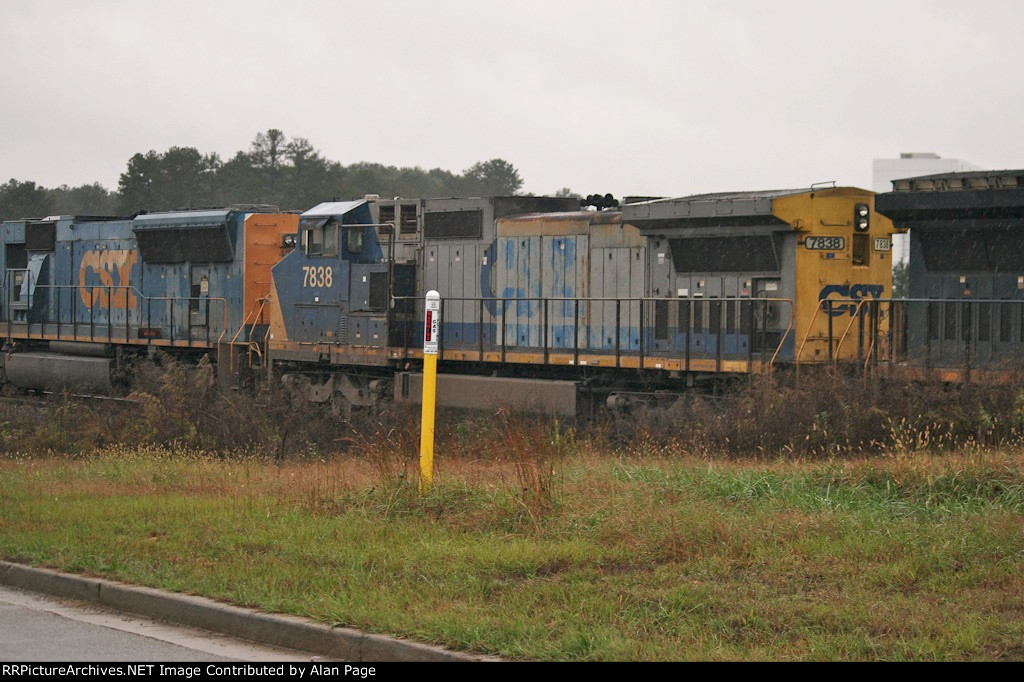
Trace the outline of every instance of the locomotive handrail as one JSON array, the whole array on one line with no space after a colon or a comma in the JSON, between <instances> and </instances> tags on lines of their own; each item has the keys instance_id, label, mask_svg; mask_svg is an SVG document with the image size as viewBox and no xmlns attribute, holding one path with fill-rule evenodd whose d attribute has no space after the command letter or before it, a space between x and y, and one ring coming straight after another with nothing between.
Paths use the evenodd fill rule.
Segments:
<instances>
[{"instance_id":1,"label":"locomotive handrail","mask_svg":"<svg viewBox=\"0 0 1024 682\"><path fill-rule=\"evenodd\" d=\"M206 300L220 300L223 304L224 316L222 330L217 343L217 364L220 368L221 358L221 354L222 340L227 332L228 322L227 318L228 316L228 308L226 299L221 298L209 298ZM207 328L207 335L208 333L208 326Z\"/></svg>"},{"instance_id":2,"label":"locomotive handrail","mask_svg":"<svg viewBox=\"0 0 1024 682\"><path fill-rule=\"evenodd\" d=\"M263 338L264 348L270 349L269 348L271 333L271 326L268 324L267 330ZM270 298L268 295L267 299L270 300Z\"/></svg>"},{"instance_id":3,"label":"locomotive handrail","mask_svg":"<svg viewBox=\"0 0 1024 682\"><path fill-rule=\"evenodd\" d=\"M889 334L892 335L898 308L905 315L912 304L926 306L924 312L926 328L918 330L923 334L924 366L929 368L933 359L932 345L937 338L940 345L940 356L946 352L941 346L944 342L955 341L953 351L963 354L962 360L965 369L971 369L973 349L975 362L985 363L984 358L978 358L977 353L987 344L993 345L1007 342L1006 338L997 340L997 331L996 315L990 313L985 330L979 318L977 330L971 323L972 312L984 305L998 306L1015 305L1019 311L1013 321L1014 327L1024 329L1024 299L996 298L936 298L905 298L875 299L870 301L880 304L889 303L891 320ZM950 303L957 305L952 322L955 331L953 337L948 330L940 337L940 331L933 331L930 325L935 306L948 306ZM949 358L939 357L940 366L949 367ZM939 313L948 325L949 308ZM891 350L889 354L891 362L897 360L897 350ZM869 354L865 362L866 369L873 358ZM878 336L877 319L872 334ZM1002 323L1004 312L999 312L1000 325ZM987 336L980 336L984 330Z\"/></svg>"},{"instance_id":4,"label":"locomotive handrail","mask_svg":"<svg viewBox=\"0 0 1024 682\"><path fill-rule=\"evenodd\" d=\"M220 303L222 310L222 331L218 340L219 346L228 330L228 303L224 297L206 297L145 296L135 285L86 286L78 284L38 284L30 287L29 302L24 323L27 337L32 338L31 328L31 299L35 297L39 291L56 291L56 320L50 321L44 318L39 321L41 336L45 333L44 328L45 324L53 324L59 328L64 324L60 315L60 291L69 289L73 294L71 298L72 312L72 340L78 340L77 306L82 291L88 290L91 294L97 290L106 295L111 313L116 307L111 305L116 294L124 294L126 303L122 308L125 312L123 324L114 322L113 315L108 314L106 323L107 329L106 338L108 342L114 338L115 328L124 328L126 341L130 338L132 308L127 307L127 301L130 294L134 294L140 303L135 307L141 325L144 310L147 314L146 319L151 321L153 302L168 301L172 305L171 322L172 333L169 339L172 343L175 339L173 332L173 306L175 301L182 301L187 303L204 301ZM89 334L88 339L91 343L96 340L94 310L95 306L89 305ZM11 301L7 300L8 337L12 336L14 324L19 322L14 320L11 310ZM189 337L186 341L192 346L194 341ZM9 277L15 270L8 270ZM210 341L208 336L205 344L209 345ZM31 277L30 271L25 270L26 274ZM147 338L147 345L153 340Z\"/></svg>"},{"instance_id":5,"label":"locomotive handrail","mask_svg":"<svg viewBox=\"0 0 1024 682\"><path fill-rule=\"evenodd\" d=\"M811 318L799 347L796 352L794 358L797 375L799 376L799 369L803 352L819 312L821 312L827 303L831 310L832 299L820 299ZM831 336L827 340L829 347L830 356L832 352L831 346L832 342Z\"/></svg>"},{"instance_id":6,"label":"locomotive handrail","mask_svg":"<svg viewBox=\"0 0 1024 682\"><path fill-rule=\"evenodd\" d=\"M259 336L254 343L250 334L250 340L248 344L248 364L250 369L254 369L252 362L252 353L253 349L262 362L263 352L266 346L260 347ZM270 299L269 295L259 299L261 305L256 317L262 323L263 315L263 310ZM257 323L255 319L252 326L256 326Z\"/></svg>"},{"instance_id":7,"label":"locomotive handrail","mask_svg":"<svg viewBox=\"0 0 1024 682\"><path fill-rule=\"evenodd\" d=\"M268 296L254 300L251 314L253 314L254 323L256 318L261 318L263 310L268 299ZM241 324L229 343L229 347L235 345L238 338L241 334L249 320L249 313L243 319ZM229 358L229 371L234 372L234 356L233 352ZM250 342L248 354L251 358L252 348ZM256 309L257 304L259 304L259 310ZM218 341L218 346L220 345L220 341ZM251 368L251 359L249 363Z\"/></svg>"},{"instance_id":8,"label":"locomotive handrail","mask_svg":"<svg viewBox=\"0 0 1024 682\"><path fill-rule=\"evenodd\" d=\"M870 299L862 299L856 302L857 304L844 331L837 344L833 360L833 365L834 367L838 366L838 360L843 344L854 324L860 317L861 308Z\"/></svg>"},{"instance_id":9,"label":"locomotive handrail","mask_svg":"<svg viewBox=\"0 0 1024 682\"><path fill-rule=\"evenodd\" d=\"M262 299L256 299L249 314L244 317L242 323L229 343L229 345L234 345L248 322L250 315L256 312L256 306ZM262 306L259 310L262 311Z\"/></svg>"},{"instance_id":10,"label":"locomotive handrail","mask_svg":"<svg viewBox=\"0 0 1024 682\"><path fill-rule=\"evenodd\" d=\"M790 305L790 322L785 332L781 335L779 343L774 354L769 362L769 370L771 370L774 366L775 361L791 331L793 330L795 323L795 305L788 299L774 299L767 298L763 299L754 299L756 300L775 301L788 302Z\"/></svg>"},{"instance_id":11,"label":"locomotive handrail","mask_svg":"<svg viewBox=\"0 0 1024 682\"><path fill-rule=\"evenodd\" d=\"M571 364L579 364L581 352L589 353L603 351L614 353L614 366L621 366L622 356L638 357L642 367L647 357L677 359L683 362L682 370L690 371L692 350L687 340L685 349L670 351L649 349L647 303L666 303L674 301L705 302L718 305L718 309L710 313L716 321L709 326L695 326L694 318L679 321L674 329L690 338L694 335L707 334L715 337L714 350L697 351L697 357L714 357L717 371L722 370L723 338L737 332L735 327L730 331L732 312L722 315L722 307L727 303L750 304L747 331L743 333L744 325L740 323L739 334L749 335L747 346L746 371L753 372L755 367L752 355L757 336L768 333L767 316L762 316L763 323L752 321L759 305L765 309L769 303L785 304L788 309L788 320L783 328L772 326L772 331L781 335L773 350L770 346L762 348L762 367L770 370L777 362L786 344L794 333L796 316L794 301L788 298L761 298L741 296L698 298L610 297L563 297L557 296L503 297L493 296L477 297L453 296L444 298L444 304L475 303L475 323L483 326L485 302L501 303L501 310L493 308L489 322L495 326L496 338L491 340L495 352L500 352L503 363L510 347L507 341L508 315L511 304L537 305L537 320L527 311L528 339L536 335L537 343L529 342L523 347L542 351L546 364L553 350L560 349L571 352L573 357ZM605 325L614 326L612 345L580 346L580 332L587 329L590 323L581 324L580 306L587 304L615 303L614 323L609 310L601 315ZM560 313L565 320L572 316L572 332L566 329L561 341L566 346L554 345L551 340L552 304L572 304L573 310ZM627 313L638 320L635 336L624 342L630 346L624 349L623 328L624 304L637 304ZM481 328L475 341L459 341L475 345L483 358L485 329ZM424 296L390 296L393 304L423 300ZM408 339L409 325L405 324L401 346L407 354L411 346ZM445 351L446 335L441 335L441 351ZM450 323L449 314L442 316L443 324Z\"/></svg>"},{"instance_id":12,"label":"locomotive handrail","mask_svg":"<svg viewBox=\"0 0 1024 682\"><path fill-rule=\"evenodd\" d=\"M986 305L999 306L1011 305L1017 307L1018 313L1012 321L1014 328L1024 328L1024 299L992 298L943 298L903 297L895 298L839 299L822 299L815 314L834 304L853 307L851 318L835 346L833 365L838 364L840 353L856 321L864 319L866 305L869 311L868 323L871 327L859 333L863 344L865 334L870 334L863 361L865 371L875 362L879 362L878 351L881 334L887 334L889 345L883 359L894 364L908 353L907 339L895 336L907 333L910 323L905 319L912 305L927 306L918 315L923 314L928 328L918 330L923 336L924 364L927 368L932 361L932 345L939 332L931 329L934 306L953 304L958 305L951 323L957 331L953 337L947 329L945 341L955 340L955 352L964 352L963 360L969 369L971 362L971 349L990 342L982 339L981 320L977 331L971 326L970 313L978 306ZM1008 342L1006 338L996 340L996 316L990 315L985 329L992 344ZM999 312L1000 322L1004 329L1010 329L1010 323L1001 318L1006 312ZM888 327L883 329L881 322L886 316L883 306L888 306ZM828 341L832 352L832 343L836 340L830 330ZM951 314L947 310L943 316Z\"/></svg>"},{"instance_id":13,"label":"locomotive handrail","mask_svg":"<svg viewBox=\"0 0 1024 682\"><path fill-rule=\"evenodd\" d=\"M829 354L834 366L837 366L841 349L855 321L860 319L863 306L867 304L886 302L892 303L893 299L877 299L873 298L857 299L838 299L828 298L819 300L805 333L795 357L795 363L798 373L804 349L812 331L819 314L823 312L829 316L835 303L839 303L845 306L855 304L855 308L850 314L850 319L840 339L833 348L832 344L834 339L831 330L831 316L830 320L829 333L826 339L829 349ZM868 359L874 348L877 330L873 330L872 339L868 349Z\"/></svg>"},{"instance_id":14,"label":"locomotive handrail","mask_svg":"<svg viewBox=\"0 0 1024 682\"><path fill-rule=\"evenodd\" d=\"M876 344L878 335L878 320L880 319L878 313L878 305L879 301L876 299L871 299L869 308L871 312L871 318L872 326L869 345L866 353L863 367L866 379L866 374L868 370ZM891 318L891 308L890 310L890 320ZM869 301L865 298L865 302Z\"/></svg>"},{"instance_id":15,"label":"locomotive handrail","mask_svg":"<svg viewBox=\"0 0 1024 682\"><path fill-rule=\"evenodd\" d=\"M266 349L266 345L261 345L259 336L257 335L255 340L252 339L252 333L250 330L250 338L249 345L250 349L249 362L250 369L254 369L251 357L252 350L255 350L262 366L262 362ZM266 306L270 301L269 295L261 299L261 309L258 315L258 324L263 325L263 312ZM255 321L253 327L258 326ZM267 325L269 331L269 321Z\"/></svg>"},{"instance_id":16,"label":"locomotive handrail","mask_svg":"<svg viewBox=\"0 0 1024 682\"><path fill-rule=\"evenodd\" d=\"M804 349L814 327L814 324L819 314L828 308L827 314L831 315L833 304L837 302L845 304L855 303L859 300L849 299L835 299L828 298L819 300L811 319L808 325L803 339L795 356L795 365L799 375L799 368ZM829 358L833 360L838 356L838 352L841 342L833 349L832 344L833 339L831 331L831 316L829 322L829 334L826 340L829 347ZM852 323L856 318L856 313L848 326L847 331Z\"/></svg>"},{"instance_id":17,"label":"locomotive handrail","mask_svg":"<svg viewBox=\"0 0 1024 682\"><path fill-rule=\"evenodd\" d=\"M866 305L872 310L870 336L864 359L864 371L868 371L877 342L879 331L879 323L881 316L878 312L878 306L882 303L888 303L890 307L890 321L893 317L893 303L897 301L906 301L911 299L901 299L865 298L860 300L846 299L833 299L848 305L856 302L856 306L851 313L851 318L837 344L833 361L833 367L838 366L840 351L854 323L863 319L863 310ZM859 338L862 345L864 338L864 329L859 332ZM890 348L890 360L894 360L893 352Z\"/></svg>"}]
</instances>

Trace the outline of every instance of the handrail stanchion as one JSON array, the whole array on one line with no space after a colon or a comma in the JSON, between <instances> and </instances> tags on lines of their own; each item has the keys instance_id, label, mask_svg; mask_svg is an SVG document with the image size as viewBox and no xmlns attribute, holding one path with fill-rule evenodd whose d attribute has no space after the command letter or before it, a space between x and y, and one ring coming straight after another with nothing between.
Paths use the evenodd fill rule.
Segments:
<instances>
[{"instance_id":1,"label":"handrail stanchion","mask_svg":"<svg viewBox=\"0 0 1024 682\"><path fill-rule=\"evenodd\" d=\"M773 368L775 362L791 332L794 332L795 322L795 307L790 299L773 299L781 303L789 304L790 318L789 323L786 329L782 335L769 364L769 369Z\"/></svg>"},{"instance_id":2,"label":"handrail stanchion","mask_svg":"<svg viewBox=\"0 0 1024 682\"><path fill-rule=\"evenodd\" d=\"M550 340L549 329L549 299L545 298L541 299L542 306L543 330L542 338L543 348L543 364L547 365L549 358L549 344Z\"/></svg>"},{"instance_id":3,"label":"handrail stanchion","mask_svg":"<svg viewBox=\"0 0 1024 682\"><path fill-rule=\"evenodd\" d=\"M721 373L722 367L722 329L723 331L722 299L718 298L713 303L716 308L717 329L715 330L716 338L716 371Z\"/></svg>"},{"instance_id":4,"label":"handrail stanchion","mask_svg":"<svg viewBox=\"0 0 1024 682\"><path fill-rule=\"evenodd\" d=\"M479 355L478 360L483 363L484 355L484 299L482 296L479 301L478 320L479 320L477 333L478 339L478 351Z\"/></svg>"},{"instance_id":5,"label":"handrail stanchion","mask_svg":"<svg viewBox=\"0 0 1024 682\"><path fill-rule=\"evenodd\" d=\"M645 339L644 330L645 326L644 305L644 298L639 298L639 317L640 321L639 330L639 368L643 370L645 362Z\"/></svg>"},{"instance_id":6,"label":"handrail stanchion","mask_svg":"<svg viewBox=\"0 0 1024 682\"><path fill-rule=\"evenodd\" d=\"M573 345L574 351L574 365L578 366L579 362L579 324L580 302L579 298L574 299L574 325L573 329L574 335Z\"/></svg>"},{"instance_id":7,"label":"handrail stanchion","mask_svg":"<svg viewBox=\"0 0 1024 682\"><path fill-rule=\"evenodd\" d=\"M615 334L615 351L616 367L621 367L621 299L616 299L615 304L616 315Z\"/></svg>"},{"instance_id":8,"label":"handrail stanchion","mask_svg":"<svg viewBox=\"0 0 1024 682\"><path fill-rule=\"evenodd\" d=\"M825 299L828 328L828 355L829 361L834 363L835 359L835 352L833 347L834 339L834 322L831 299Z\"/></svg>"},{"instance_id":9,"label":"handrail stanchion","mask_svg":"<svg viewBox=\"0 0 1024 682\"><path fill-rule=\"evenodd\" d=\"M932 336L931 329L933 321L933 314L932 301L927 301L925 308L926 321L925 346L925 369L931 368L931 340ZM936 333L939 333L939 326L936 320Z\"/></svg>"},{"instance_id":10,"label":"handrail stanchion","mask_svg":"<svg viewBox=\"0 0 1024 682\"><path fill-rule=\"evenodd\" d=\"M507 304L508 299L502 298L502 313L501 320L502 318L501 337L501 361L503 364L506 360L506 326Z\"/></svg>"},{"instance_id":11,"label":"handrail stanchion","mask_svg":"<svg viewBox=\"0 0 1024 682\"><path fill-rule=\"evenodd\" d=\"M685 322L686 326L685 345L685 368L688 372L691 367L691 349L694 333L694 309L695 307L693 299L684 299L686 304L686 318ZM751 354L750 361L752 364L752 356L753 344L749 343ZM753 313L753 307L751 307L751 316Z\"/></svg>"}]
</instances>

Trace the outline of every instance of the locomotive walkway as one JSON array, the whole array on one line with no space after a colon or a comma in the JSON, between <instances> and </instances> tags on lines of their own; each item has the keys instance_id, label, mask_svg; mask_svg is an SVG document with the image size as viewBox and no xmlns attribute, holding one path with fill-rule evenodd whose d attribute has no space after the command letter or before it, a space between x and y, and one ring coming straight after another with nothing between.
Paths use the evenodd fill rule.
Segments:
<instances>
[{"instance_id":1,"label":"locomotive walkway","mask_svg":"<svg viewBox=\"0 0 1024 682\"><path fill-rule=\"evenodd\" d=\"M268 614L220 603L207 598L166 592L159 590L0 561L0 584L59 597L89 602L122 612L144 616L149 618L203 629L267 645L303 651L340 660L353 661L451 662L496 660L488 657L468 655L429 645L338 627L332 627L294 616Z\"/></svg>"}]
</instances>

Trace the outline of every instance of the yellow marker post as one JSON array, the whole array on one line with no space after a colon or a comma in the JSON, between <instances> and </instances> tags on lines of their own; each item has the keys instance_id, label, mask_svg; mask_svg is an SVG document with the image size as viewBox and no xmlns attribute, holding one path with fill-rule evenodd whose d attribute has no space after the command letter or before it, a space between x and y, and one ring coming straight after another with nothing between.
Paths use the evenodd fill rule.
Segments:
<instances>
[{"instance_id":1,"label":"yellow marker post","mask_svg":"<svg viewBox=\"0 0 1024 682\"><path fill-rule=\"evenodd\" d=\"M436 389L437 359L439 350L441 297L437 291L431 289L426 296L424 328L423 384L420 451L420 476L419 489L421 494L428 492L432 483Z\"/></svg>"}]
</instances>

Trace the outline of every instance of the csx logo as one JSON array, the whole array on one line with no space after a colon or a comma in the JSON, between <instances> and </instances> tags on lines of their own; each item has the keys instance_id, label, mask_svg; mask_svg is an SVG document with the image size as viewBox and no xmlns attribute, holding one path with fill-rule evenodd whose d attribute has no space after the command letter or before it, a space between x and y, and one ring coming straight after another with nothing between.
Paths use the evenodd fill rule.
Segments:
<instances>
[{"instance_id":1,"label":"csx logo","mask_svg":"<svg viewBox=\"0 0 1024 682\"><path fill-rule=\"evenodd\" d=\"M80 262L79 275L79 284L81 300L87 308L95 306L103 308L133 308L137 306L137 297L129 285L131 269L138 260L138 251L130 248L125 250L91 250L84 253ZM99 284L94 283L98 276Z\"/></svg>"},{"instance_id":2,"label":"csx logo","mask_svg":"<svg viewBox=\"0 0 1024 682\"><path fill-rule=\"evenodd\" d=\"M837 303L832 305L830 314L834 317L845 315L854 315L859 301L869 298L878 299L882 297L885 286L876 284L854 284L852 285L827 285L822 288L819 294L819 301L823 301L833 296L840 299L850 299L853 303Z\"/></svg>"}]
</instances>

